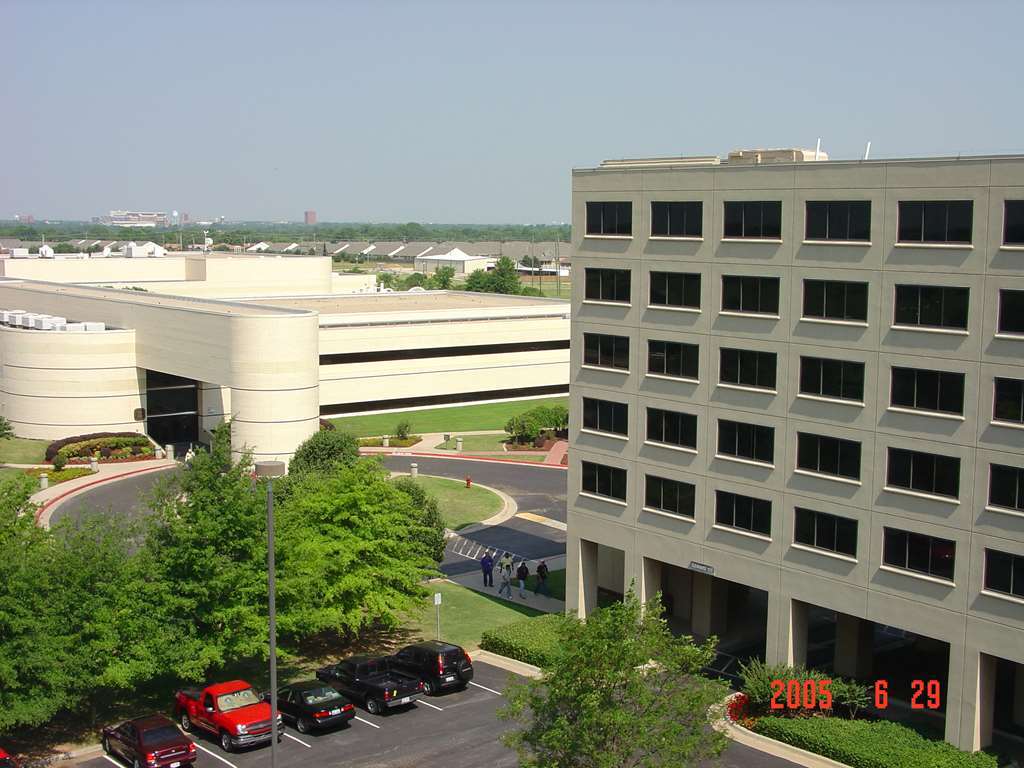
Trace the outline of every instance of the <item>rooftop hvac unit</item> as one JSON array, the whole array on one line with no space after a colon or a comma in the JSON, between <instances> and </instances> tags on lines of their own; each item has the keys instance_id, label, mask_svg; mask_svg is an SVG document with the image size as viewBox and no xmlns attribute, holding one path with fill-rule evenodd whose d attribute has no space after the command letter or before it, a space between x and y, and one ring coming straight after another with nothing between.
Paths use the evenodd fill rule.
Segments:
<instances>
[{"instance_id":1,"label":"rooftop hvac unit","mask_svg":"<svg viewBox=\"0 0 1024 768\"><path fill-rule=\"evenodd\" d=\"M103 322L88 321L84 323L84 330L89 331L102 331L106 330L105 323Z\"/></svg>"},{"instance_id":2,"label":"rooftop hvac unit","mask_svg":"<svg viewBox=\"0 0 1024 768\"><path fill-rule=\"evenodd\" d=\"M85 331L85 323L77 322L73 323L66 323L65 330L69 332L81 332Z\"/></svg>"}]
</instances>

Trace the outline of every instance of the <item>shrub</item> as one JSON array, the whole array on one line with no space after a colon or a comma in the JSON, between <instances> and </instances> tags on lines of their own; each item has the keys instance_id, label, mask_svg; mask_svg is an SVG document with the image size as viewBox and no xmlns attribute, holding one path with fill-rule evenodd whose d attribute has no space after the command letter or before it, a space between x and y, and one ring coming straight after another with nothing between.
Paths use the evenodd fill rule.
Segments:
<instances>
[{"instance_id":1,"label":"shrub","mask_svg":"<svg viewBox=\"0 0 1024 768\"><path fill-rule=\"evenodd\" d=\"M549 666L561 651L561 628L565 623L576 619L557 614L547 614L512 623L483 633L480 646L482 649L540 667Z\"/></svg>"},{"instance_id":2,"label":"shrub","mask_svg":"<svg viewBox=\"0 0 1024 768\"><path fill-rule=\"evenodd\" d=\"M297 449L289 466L290 473L312 472L327 473L343 467L353 465L358 458L359 445L355 437L345 432L324 430L316 432L304 441Z\"/></svg>"},{"instance_id":3,"label":"shrub","mask_svg":"<svg viewBox=\"0 0 1024 768\"><path fill-rule=\"evenodd\" d=\"M990 754L964 752L945 742L929 740L910 728L888 721L852 720L820 717L792 718L771 716L758 719L753 728L757 733L844 763L852 768L997 768L997 759Z\"/></svg>"},{"instance_id":4,"label":"shrub","mask_svg":"<svg viewBox=\"0 0 1024 768\"><path fill-rule=\"evenodd\" d=\"M394 436L401 440L405 440L409 437L411 430L411 423L406 419L404 419L395 426Z\"/></svg>"},{"instance_id":5,"label":"shrub","mask_svg":"<svg viewBox=\"0 0 1024 768\"><path fill-rule=\"evenodd\" d=\"M52 464L54 470L58 472L64 468L67 462L67 461L64 455L59 453L54 456Z\"/></svg>"},{"instance_id":6,"label":"shrub","mask_svg":"<svg viewBox=\"0 0 1024 768\"><path fill-rule=\"evenodd\" d=\"M319 429L327 431L335 431L336 427L333 422L321 418L319 421Z\"/></svg>"},{"instance_id":7,"label":"shrub","mask_svg":"<svg viewBox=\"0 0 1024 768\"><path fill-rule=\"evenodd\" d=\"M779 664L770 666L756 657L740 664L740 674L743 692L747 694L749 701L748 710L751 715L757 716L773 712L770 707L773 695L772 682L779 680L785 681L794 680L832 680L829 690L833 691L833 708L835 704L835 685L838 679L816 670ZM798 709L783 711L789 715L805 715L813 710Z\"/></svg>"},{"instance_id":8,"label":"shrub","mask_svg":"<svg viewBox=\"0 0 1024 768\"><path fill-rule=\"evenodd\" d=\"M48 446L45 452L45 461L52 461L53 458L60 449L70 444L84 442L101 438L141 438L148 445L148 439L136 432L99 432L67 437L51 442Z\"/></svg>"},{"instance_id":9,"label":"shrub","mask_svg":"<svg viewBox=\"0 0 1024 768\"><path fill-rule=\"evenodd\" d=\"M870 700L866 686L856 681L839 678L835 678L830 687L834 699L833 706L853 720L861 709L868 706Z\"/></svg>"}]
</instances>

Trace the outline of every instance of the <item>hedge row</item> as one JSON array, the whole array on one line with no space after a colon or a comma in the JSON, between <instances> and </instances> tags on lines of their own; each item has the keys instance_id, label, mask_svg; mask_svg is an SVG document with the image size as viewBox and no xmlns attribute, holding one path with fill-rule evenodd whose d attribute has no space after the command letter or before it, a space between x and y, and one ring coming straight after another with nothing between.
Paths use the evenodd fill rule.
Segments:
<instances>
[{"instance_id":1,"label":"hedge row","mask_svg":"<svg viewBox=\"0 0 1024 768\"><path fill-rule=\"evenodd\" d=\"M793 718L769 716L760 718L753 725L754 731L765 736L846 764L852 768L997 768L998 760L990 754L964 752L945 742L929 740L910 728L888 721L851 720L832 717Z\"/></svg>"},{"instance_id":2,"label":"hedge row","mask_svg":"<svg viewBox=\"0 0 1024 768\"><path fill-rule=\"evenodd\" d=\"M51 442L48 446L45 452L45 458L47 462L51 462L58 452L63 448L71 444L102 438L115 438L142 437L136 432L99 432L67 437Z\"/></svg>"},{"instance_id":3,"label":"hedge row","mask_svg":"<svg viewBox=\"0 0 1024 768\"><path fill-rule=\"evenodd\" d=\"M486 630L482 636L480 647L485 650L543 668L551 665L560 652L560 636L559 629L564 622L575 620L559 614L547 614L511 623L492 630Z\"/></svg>"},{"instance_id":4,"label":"hedge row","mask_svg":"<svg viewBox=\"0 0 1024 768\"><path fill-rule=\"evenodd\" d=\"M78 457L88 458L98 452L105 458L118 451L136 454L152 451L152 446L148 438L141 435L135 434L131 436L103 437L94 438L66 444L58 450L56 455L62 457L66 460Z\"/></svg>"}]
</instances>

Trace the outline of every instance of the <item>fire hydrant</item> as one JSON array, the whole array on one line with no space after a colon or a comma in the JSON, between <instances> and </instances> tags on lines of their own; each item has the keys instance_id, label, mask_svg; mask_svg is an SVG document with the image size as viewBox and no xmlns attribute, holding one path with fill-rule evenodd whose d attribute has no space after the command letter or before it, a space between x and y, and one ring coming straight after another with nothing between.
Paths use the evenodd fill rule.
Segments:
<instances>
[{"instance_id":1,"label":"fire hydrant","mask_svg":"<svg viewBox=\"0 0 1024 768\"><path fill-rule=\"evenodd\" d=\"M465 479L466 487L471 489L472 485L472 480L471 476L466 476Z\"/></svg>"}]
</instances>

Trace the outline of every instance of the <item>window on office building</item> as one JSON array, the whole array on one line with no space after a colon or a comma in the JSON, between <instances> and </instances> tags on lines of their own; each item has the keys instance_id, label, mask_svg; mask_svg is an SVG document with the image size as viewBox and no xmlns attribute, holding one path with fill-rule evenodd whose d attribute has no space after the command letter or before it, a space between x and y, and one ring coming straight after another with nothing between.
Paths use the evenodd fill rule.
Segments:
<instances>
[{"instance_id":1,"label":"window on office building","mask_svg":"<svg viewBox=\"0 0 1024 768\"><path fill-rule=\"evenodd\" d=\"M694 518L695 506L695 488L693 484L646 474L645 483L645 507L671 513L690 518Z\"/></svg>"},{"instance_id":2,"label":"window on office building","mask_svg":"<svg viewBox=\"0 0 1024 768\"><path fill-rule=\"evenodd\" d=\"M766 277L723 276L722 280L723 286L722 311L777 315L779 311L779 278Z\"/></svg>"},{"instance_id":3,"label":"window on office building","mask_svg":"<svg viewBox=\"0 0 1024 768\"><path fill-rule=\"evenodd\" d=\"M891 406L961 415L963 411L965 379L965 374L956 372L936 371L898 367L891 368Z\"/></svg>"},{"instance_id":4,"label":"window on office building","mask_svg":"<svg viewBox=\"0 0 1024 768\"><path fill-rule=\"evenodd\" d=\"M894 320L895 325L918 326L967 330L969 298L969 288L915 285L896 285Z\"/></svg>"},{"instance_id":5,"label":"window on office building","mask_svg":"<svg viewBox=\"0 0 1024 768\"><path fill-rule=\"evenodd\" d=\"M985 559L984 588L990 591L998 592L1024 599L1024 556L1017 555L985 548Z\"/></svg>"},{"instance_id":6,"label":"window on office building","mask_svg":"<svg viewBox=\"0 0 1024 768\"><path fill-rule=\"evenodd\" d=\"M989 497L989 505L1024 512L1024 468L1020 468L995 464L991 464L990 469Z\"/></svg>"},{"instance_id":7,"label":"window on office building","mask_svg":"<svg viewBox=\"0 0 1024 768\"><path fill-rule=\"evenodd\" d=\"M887 486L929 494L958 498L960 475L960 458L889 447L888 454Z\"/></svg>"},{"instance_id":8,"label":"window on office building","mask_svg":"<svg viewBox=\"0 0 1024 768\"><path fill-rule=\"evenodd\" d=\"M883 562L887 565L924 574L938 578L953 581L956 545L954 541L887 527L884 529Z\"/></svg>"},{"instance_id":9,"label":"window on office building","mask_svg":"<svg viewBox=\"0 0 1024 768\"><path fill-rule=\"evenodd\" d=\"M794 541L799 544L850 556L856 558L857 536L857 520L797 507L795 511Z\"/></svg>"},{"instance_id":10,"label":"window on office building","mask_svg":"<svg viewBox=\"0 0 1024 768\"><path fill-rule=\"evenodd\" d=\"M632 236L632 202L586 202L586 235L595 235Z\"/></svg>"},{"instance_id":11,"label":"window on office building","mask_svg":"<svg viewBox=\"0 0 1024 768\"><path fill-rule=\"evenodd\" d=\"M797 467L806 471L858 480L860 479L861 446L859 442L827 436L807 433L798 433Z\"/></svg>"},{"instance_id":12,"label":"window on office building","mask_svg":"<svg viewBox=\"0 0 1024 768\"><path fill-rule=\"evenodd\" d=\"M693 309L700 309L701 293L701 274L695 273L650 272L650 292L649 303L654 306L675 307Z\"/></svg>"},{"instance_id":13,"label":"window on office building","mask_svg":"<svg viewBox=\"0 0 1024 768\"><path fill-rule=\"evenodd\" d=\"M1024 334L1024 290L1000 289L999 294L998 325L997 330L1001 333Z\"/></svg>"},{"instance_id":14,"label":"window on office building","mask_svg":"<svg viewBox=\"0 0 1024 768\"><path fill-rule=\"evenodd\" d=\"M698 376L699 345L656 340L648 340L648 373L653 374L696 380Z\"/></svg>"},{"instance_id":15,"label":"window on office building","mask_svg":"<svg viewBox=\"0 0 1024 768\"><path fill-rule=\"evenodd\" d=\"M702 201L669 201L665 202L653 201L651 205L651 235L655 237L679 237L702 238Z\"/></svg>"},{"instance_id":16,"label":"window on office building","mask_svg":"<svg viewBox=\"0 0 1024 768\"><path fill-rule=\"evenodd\" d=\"M1007 245L1024 245L1024 200L1006 200L1004 203L1004 238L1003 243Z\"/></svg>"},{"instance_id":17,"label":"window on office building","mask_svg":"<svg viewBox=\"0 0 1024 768\"><path fill-rule=\"evenodd\" d=\"M862 322L867 322L868 283L816 280L803 280L803 317L807 318Z\"/></svg>"},{"instance_id":18,"label":"window on office building","mask_svg":"<svg viewBox=\"0 0 1024 768\"><path fill-rule=\"evenodd\" d=\"M647 407L647 441L688 448L696 450L697 436L697 416L690 414Z\"/></svg>"},{"instance_id":19,"label":"window on office building","mask_svg":"<svg viewBox=\"0 0 1024 768\"><path fill-rule=\"evenodd\" d=\"M717 525L731 527L767 536L771 534L771 501L755 498L730 492L718 490L716 494L715 520Z\"/></svg>"},{"instance_id":20,"label":"window on office building","mask_svg":"<svg viewBox=\"0 0 1024 768\"><path fill-rule=\"evenodd\" d=\"M583 428L603 432L607 432L624 436L628 435L628 404L585 397L583 397Z\"/></svg>"},{"instance_id":21,"label":"window on office building","mask_svg":"<svg viewBox=\"0 0 1024 768\"><path fill-rule=\"evenodd\" d=\"M740 458L761 463L772 464L774 455L774 428L750 423L719 419L718 424L718 454Z\"/></svg>"},{"instance_id":22,"label":"window on office building","mask_svg":"<svg viewBox=\"0 0 1024 768\"><path fill-rule=\"evenodd\" d=\"M1024 424L1024 380L995 377L995 397L993 417L996 421Z\"/></svg>"},{"instance_id":23,"label":"window on office building","mask_svg":"<svg viewBox=\"0 0 1024 768\"><path fill-rule=\"evenodd\" d=\"M973 201L967 200L957 201L899 201L898 242L909 243L967 244L972 242Z\"/></svg>"},{"instance_id":24,"label":"window on office building","mask_svg":"<svg viewBox=\"0 0 1024 768\"><path fill-rule=\"evenodd\" d=\"M582 461L582 488L584 492L615 499L622 501L626 501L627 475L627 470L586 461Z\"/></svg>"},{"instance_id":25,"label":"window on office building","mask_svg":"<svg viewBox=\"0 0 1024 768\"><path fill-rule=\"evenodd\" d=\"M744 350L729 348L720 348L720 383L774 390L776 385L776 353L770 352Z\"/></svg>"},{"instance_id":26,"label":"window on office building","mask_svg":"<svg viewBox=\"0 0 1024 768\"><path fill-rule=\"evenodd\" d=\"M781 225L782 205L781 201L725 201L724 206L724 238L781 239Z\"/></svg>"},{"instance_id":27,"label":"window on office building","mask_svg":"<svg viewBox=\"0 0 1024 768\"><path fill-rule=\"evenodd\" d=\"M625 370L629 369L629 338L604 334L584 333L584 365Z\"/></svg>"},{"instance_id":28,"label":"window on office building","mask_svg":"<svg viewBox=\"0 0 1024 768\"><path fill-rule=\"evenodd\" d=\"M832 359L800 356L800 393L809 395L862 402L864 394L865 363L855 362Z\"/></svg>"},{"instance_id":29,"label":"window on office building","mask_svg":"<svg viewBox=\"0 0 1024 768\"><path fill-rule=\"evenodd\" d=\"M859 241L870 241L871 201L806 201L806 221L805 236L806 240Z\"/></svg>"},{"instance_id":30,"label":"window on office building","mask_svg":"<svg viewBox=\"0 0 1024 768\"><path fill-rule=\"evenodd\" d=\"M626 303L630 303L630 270L595 268L587 267L585 271L585 299L590 300Z\"/></svg>"}]
</instances>

